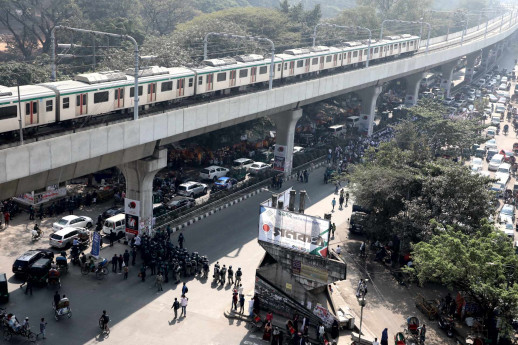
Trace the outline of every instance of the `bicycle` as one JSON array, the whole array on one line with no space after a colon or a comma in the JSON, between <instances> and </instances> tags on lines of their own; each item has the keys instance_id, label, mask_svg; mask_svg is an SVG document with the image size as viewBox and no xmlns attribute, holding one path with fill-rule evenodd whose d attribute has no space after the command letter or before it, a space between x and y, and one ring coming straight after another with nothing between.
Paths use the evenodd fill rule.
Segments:
<instances>
[{"instance_id":1,"label":"bicycle","mask_svg":"<svg viewBox=\"0 0 518 345\"><path fill-rule=\"evenodd\" d=\"M109 273L107 268L104 266L100 267L98 266L92 271L89 265L87 264L85 264L81 269L81 274L83 275L87 275L90 273L95 273L96 278L99 280L101 280L105 278L103 277Z\"/></svg>"},{"instance_id":2,"label":"bicycle","mask_svg":"<svg viewBox=\"0 0 518 345\"><path fill-rule=\"evenodd\" d=\"M106 328L105 326L104 320L102 315L99 320L99 328L101 329L101 333L105 334L109 334L110 332L109 326L108 328L106 323Z\"/></svg>"}]
</instances>

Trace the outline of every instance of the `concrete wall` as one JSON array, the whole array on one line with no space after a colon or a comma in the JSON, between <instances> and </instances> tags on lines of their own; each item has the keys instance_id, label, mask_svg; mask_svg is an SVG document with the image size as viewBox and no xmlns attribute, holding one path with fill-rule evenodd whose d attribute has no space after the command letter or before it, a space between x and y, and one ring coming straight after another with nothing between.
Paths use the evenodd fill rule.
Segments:
<instances>
[{"instance_id":1,"label":"concrete wall","mask_svg":"<svg viewBox=\"0 0 518 345\"><path fill-rule=\"evenodd\" d=\"M421 53L411 57L329 76L323 74L321 78L278 87L268 90L228 98L141 118L139 120L110 125L2 150L0 152L0 198L17 194L46 186L50 181L58 179L62 181L94 170L127 162L127 153L136 150L134 160L143 158L142 154L153 154L149 147L165 144L260 117L274 114L342 94L374 85L380 85L387 81L430 69L499 42L513 33L517 27L516 23L512 28L506 27L502 32L465 43L461 46L432 50L427 54ZM111 155L124 158L110 163ZM104 161L96 165L89 162Z\"/></svg>"}]
</instances>

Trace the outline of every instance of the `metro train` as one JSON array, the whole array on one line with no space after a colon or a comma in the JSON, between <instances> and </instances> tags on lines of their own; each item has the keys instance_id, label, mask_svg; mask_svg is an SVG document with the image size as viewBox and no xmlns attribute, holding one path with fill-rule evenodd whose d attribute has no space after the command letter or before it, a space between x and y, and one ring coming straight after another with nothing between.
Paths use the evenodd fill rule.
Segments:
<instances>
[{"instance_id":1,"label":"metro train","mask_svg":"<svg viewBox=\"0 0 518 345\"><path fill-rule=\"evenodd\" d=\"M20 96L16 87L0 87L0 133L12 132L19 129L19 115L24 129L35 130L40 126L76 120L83 117L120 112L132 111L134 103L134 69L122 72L118 71L81 74L70 80L20 86ZM139 70L139 105L145 108L161 103L182 101L187 98L224 93L245 89L247 86L268 83L271 57L252 54L228 58L204 60L202 66L197 68L178 67L170 68L152 66ZM363 67L368 57L368 41L351 41L338 46L321 46L285 50L282 54L276 54L274 60L274 80L287 80L341 68ZM408 34L388 36L381 40L371 41L370 61L397 58L414 54L419 50L420 37ZM22 106L18 107L19 98Z\"/></svg>"}]
</instances>

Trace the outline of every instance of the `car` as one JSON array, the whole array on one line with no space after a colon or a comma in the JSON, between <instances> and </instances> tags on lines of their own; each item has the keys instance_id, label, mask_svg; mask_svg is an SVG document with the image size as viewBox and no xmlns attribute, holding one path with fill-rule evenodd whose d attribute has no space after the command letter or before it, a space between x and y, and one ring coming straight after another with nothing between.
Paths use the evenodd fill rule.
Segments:
<instances>
[{"instance_id":1,"label":"car","mask_svg":"<svg viewBox=\"0 0 518 345\"><path fill-rule=\"evenodd\" d=\"M250 166L249 170L250 174L255 175L261 174L267 171L271 168L271 165L266 163L260 162L256 162Z\"/></svg>"},{"instance_id":2,"label":"car","mask_svg":"<svg viewBox=\"0 0 518 345\"><path fill-rule=\"evenodd\" d=\"M495 149L499 146L496 143L496 139L492 138L494 139L491 139L485 142L485 144L484 144L486 149L496 148Z\"/></svg>"},{"instance_id":3,"label":"car","mask_svg":"<svg viewBox=\"0 0 518 345\"><path fill-rule=\"evenodd\" d=\"M488 97L489 102L494 103L496 103L497 102L499 98L492 94L489 94Z\"/></svg>"},{"instance_id":4,"label":"car","mask_svg":"<svg viewBox=\"0 0 518 345\"><path fill-rule=\"evenodd\" d=\"M124 213L124 208L123 208L115 206L105 210L102 214L102 216L103 220L104 220L119 214Z\"/></svg>"},{"instance_id":5,"label":"car","mask_svg":"<svg viewBox=\"0 0 518 345\"><path fill-rule=\"evenodd\" d=\"M508 78L505 76L503 76L500 81L502 83L507 83L508 82Z\"/></svg>"},{"instance_id":6,"label":"car","mask_svg":"<svg viewBox=\"0 0 518 345\"><path fill-rule=\"evenodd\" d=\"M294 154L301 153L303 153L305 148L300 146L294 146L293 151Z\"/></svg>"},{"instance_id":7,"label":"car","mask_svg":"<svg viewBox=\"0 0 518 345\"><path fill-rule=\"evenodd\" d=\"M222 190L227 190L231 189L237 185L237 179L228 177L221 177L214 183L212 189L213 191Z\"/></svg>"},{"instance_id":8,"label":"car","mask_svg":"<svg viewBox=\"0 0 518 345\"><path fill-rule=\"evenodd\" d=\"M453 105L455 102L455 98L451 97L448 97L444 99L442 103L445 105Z\"/></svg>"},{"instance_id":9,"label":"car","mask_svg":"<svg viewBox=\"0 0 518 345\"><path fill-rule=\"evenodd\" d=\"M12 272L16 275L25 275L28 271L31 265L38 260L42 258L48 258L52 259L54 257L54 253L50 250L46 249L34 249L26 252L18 257L13 264L12 268Z\"/></svg>"},{"instance_id":10,"label":"car","mask_svg":"<svg viewBox=\"0 0 518 345\"><path fill-rule=\"evenodd\" d=\"M476 83L477 86L479 87L483 87L486 83L487 82L483 79L479 79Z\"/></svg>"},{"instance_id":11,"label":"car","mask_svg":"<svg viewBox=\"0 0 518 345\"><path fill-rule=\"evenodd\" d=\"M86 228L70 227L66 227L53 233L49 237L49 243L51 247L60 248L64 248L72 244L73 240L79 238L80 233L85 233L89 234L89 232Z\"/></svg>"},{"instance_id":12,"label":"car","mask_svg":"<svg viewBox=\"0 0 518 345\"><path fill-rule=\"evenodd\" d=\"M501 83L498 88L499 90L506 91L507 89L507 84L505 83Z\"/></svg>"},{"instance_id":13,"label":"car","mask_svg":"<svg viewBox=\"0 0 518 345\"><path fill-rule=\"evenodd\" d=\"M206 184L199 182L192 181L188 181L178 186L177 193L179 195L187 196L192 198L206 194L208 190L208 186Z\"/></svg>"},{"instance_id":14,"label":"car","mask_svg":"<svg viewBox=\"0 0 518 345\"><path fill-rule=\"evenodd\" d=\"M501 210L500 209L499 219L500 223L509 223L513 224L514 222L515 210L515 206L511 204L504 204Z\"/></svg>"},{"instance_id":15,"label":"car","mask_svg":"<svg viewBox=\"0 0 518 345\"><path fill-rule=\"evenodd\" d=\"M164 205L170 210L174 210L182 208L190 208L194 206L196 202L195 199L187 197L175 196Z\"/></svg>"},{"instance_id":16,"label":"car","mask_svg":"<svg viewBox=\"0 0 518 345\"><path fill-rule=\"evenodd\" d=\"M497 229L501 231L506 235L511 238L514 238L513 224L511 223L508 222L500 224L497 227Z\"/></svg>"},{"instance_id":17,"label":"car","mask_svg":"<svg viewBox=\"0 0 518 345\"><path fill-rule=\"evenodd\" d=\"M472 103L474 102L476 98L475 95L469 95L467 99L468 102Z\"/></svg>"},{"instance_id":18,"label":"car","mask_svg":"<svg viewBox=\"0 0 518 345\"><path fill-rule=\"evenodd\" d=\"M478 171L482 170L483 162L482 158L474 157L471 162L472 171Z\"/></svg>"},{"instance_id":19,"label":"car","mask_svg":"<svg viewBox=\"0 0 518 345\"><path fill-rule=\"evenodd\" d=\"M465 101L461 100L457 101L454 104L454 106L458 108L463 107L466 103Z\"/></svg>"},{"instance_id":20,"label":"car","mask_svg":"<svg viewBox=\"0 0 518 345\"><path fill-rule=\"evenodd\" d=\"M219 178L225 176L226 176L230 169L218 166L210 166L206 168L201 170L199 175L201 179L207 180L211 180L215 181Z\"/></svg>"},{"instance_id":21,"label":"car","mask_svg":"<svg viewBox=\"0 0 518 345\"><path fill-rule=\"evenodd\" d=\"M253 160L246 158L240 158L235 160L234 160L232 164L232 168L237 169L245 168L247 170L247 172L251 165L255 163Z\"/></svg>"},{"instance_id":22,"label":"car","mask_svg":"<svg viewBox=\"0 0 518 345\"><path fill-rule=\"evenodd\" d=\"M472 88L467 91L468 95L475 96L476 92L476 89Z\"/></svg>"},{"instance_id":23,"label":"car","mask_svg":"<svg viewBox=\"0 0 518 345\"><path fill-rule=\"evenodd\" d=\"M92 227L93 223L92 219L88 217L84 216L69 215L62 218L56 222L54 222L52 227L54 231L57 231L62 229L66 227L75 227L88 228Z\"/></svg>"}]
</instances>

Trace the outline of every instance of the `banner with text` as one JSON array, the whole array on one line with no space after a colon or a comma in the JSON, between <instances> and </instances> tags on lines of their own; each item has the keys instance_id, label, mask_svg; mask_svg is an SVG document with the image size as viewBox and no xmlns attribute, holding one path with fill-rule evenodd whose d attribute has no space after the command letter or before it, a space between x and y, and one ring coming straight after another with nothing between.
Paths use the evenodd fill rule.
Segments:
<instances>
[{"instance_id":1,"label":"banner with text","mask_svg":"<svg viewBox=\"0 0 518 345\"><path fill-rule=\"evenodd\" d=\"M329 220L323 219L264 206L260 206L260 210L259 231L258 240L282 246L289 249L301 251L306 253L323 257L327 257L330 224Z\"/></svg>"},{"instance_id":2,"label":"banner with text","mask_svg":"<svg viewBox=\"0 0 518 345\"><path fill-rule=\"evenodd\" d=\"M287 146L283 145L279 145L275 145L274 157L273 170L283 172L285 171L287 154Z\"/></svg>"},{"instance_id":3,"label":"banner with text","mask_svg":"<svg viewBox=\"0 0 518 345\"><path fill-rule=\"evenodd\" d=\"M125 215L126 233L129 233L135 235L139 234L139 225L140 205L140 201L127 198L124 199L125 207L124 206Z\"/></svg>"}]
</instances>

